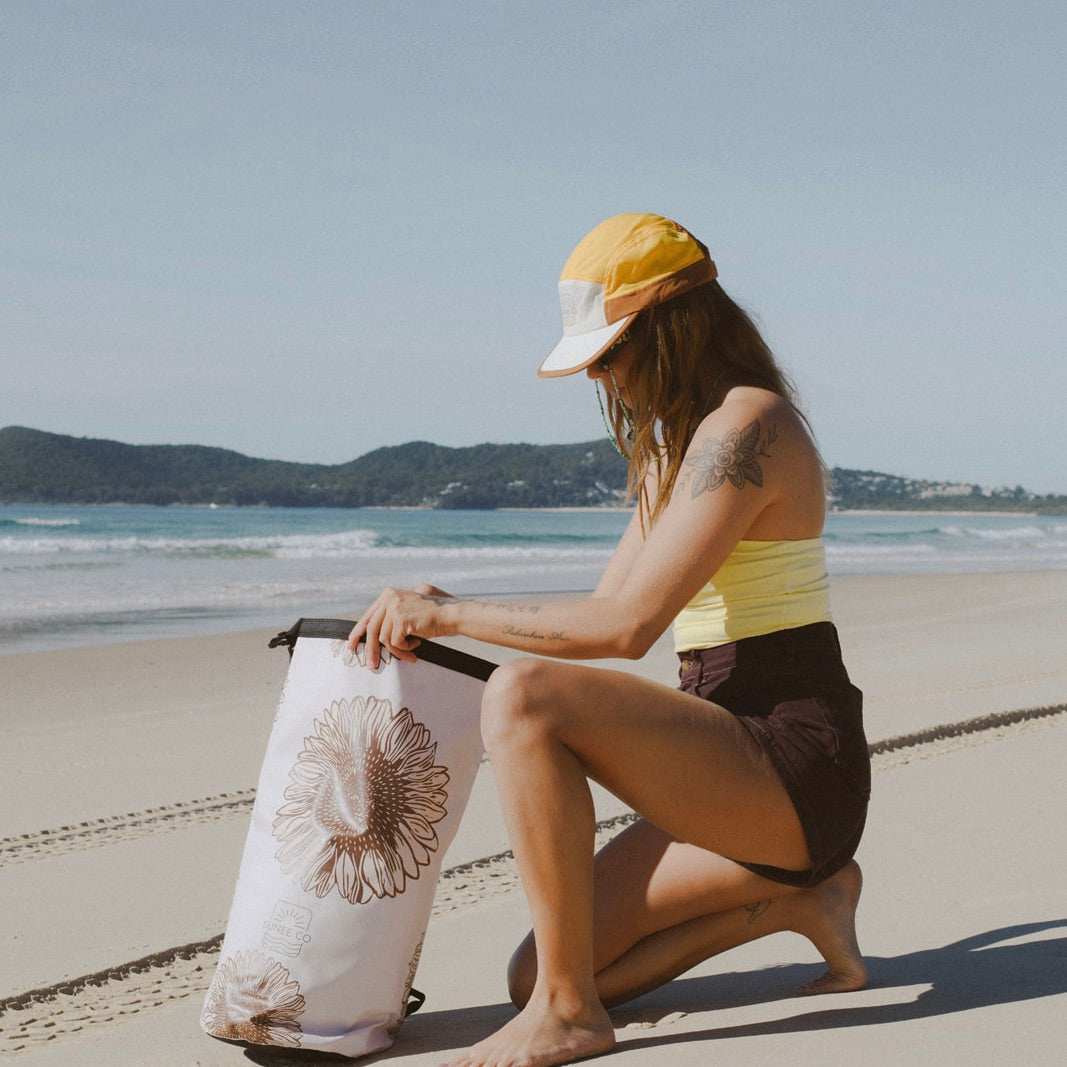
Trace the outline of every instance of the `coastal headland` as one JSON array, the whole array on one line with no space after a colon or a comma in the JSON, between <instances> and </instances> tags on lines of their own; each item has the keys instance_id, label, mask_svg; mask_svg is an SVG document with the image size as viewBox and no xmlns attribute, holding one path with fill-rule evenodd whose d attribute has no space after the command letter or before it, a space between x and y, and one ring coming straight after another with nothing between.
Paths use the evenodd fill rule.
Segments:
<instances>
[{"instance_id":1,"label":"coastal headland","mask_svg":"<svg viewBox=\"0 0 1067 1067\"><path fill-rule=\"evenodd\" d=\"M347 463L335 465L307 464L253 458L230 450L194 445L140 445L48 433L11 425L0 430L0 503L116 503L166 505L312 507L407 507L470 509L621 506L627 499L627 464L607 439L563 445L489 444L452 448L421 441L380 448ZM857 509L1003 511L1067 514L1067 497L1035 494L1022 487L995 487L919 479L837 466L830 472L829 505L840 510Z\"/></svg>"}]
</instances>

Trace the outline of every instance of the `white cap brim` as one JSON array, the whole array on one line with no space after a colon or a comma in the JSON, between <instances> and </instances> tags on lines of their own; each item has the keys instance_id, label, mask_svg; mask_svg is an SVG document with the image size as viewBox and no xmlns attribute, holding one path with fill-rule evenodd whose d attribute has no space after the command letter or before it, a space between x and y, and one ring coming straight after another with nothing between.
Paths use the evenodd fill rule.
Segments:
<instances>
[{"instance_id":1,"label":"white cap brim","mask_svg":"<svg viewBox=\"0 0 1067 1067\"><path fill-rule=\"evenodd\" d=\"M576 373L593 364L636 317L636 312L619 321L576 335L564 336L543 361L537 372L540 377L558 377Z\"/></svg>"}]
</instances>

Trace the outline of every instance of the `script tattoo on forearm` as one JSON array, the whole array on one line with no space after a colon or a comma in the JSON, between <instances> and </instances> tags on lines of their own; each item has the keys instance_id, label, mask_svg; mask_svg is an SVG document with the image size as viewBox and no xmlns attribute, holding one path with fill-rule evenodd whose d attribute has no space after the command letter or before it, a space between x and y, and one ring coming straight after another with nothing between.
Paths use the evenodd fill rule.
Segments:
<instances>
[{"instance_id":1,"label":"script tattoo on forearm","mask_svg":"<svg viewBox=\"0 0 1067 1067\"><path fill-rule=\"evenodd\" d=\"M538 640L544 640L546 635L535 630L524 630L518 627L508 624L503 627L503 633L510 636L528 638Z\"/></svg>"},{"instance_id":2,"label":"script tattoo on forearm","mask_svg":"<svg viewBox=\"0 0 1067 1067\"><path fill-rule=\"evenodd\" d=\"M568 639L565 633L561 631L553 631L549 634L542 633L535 630L525 630L509 624L504 626L503 633L510 636L520 637L538 640L542 640L567 641Z\"/></svg>"},{"instance_id":3,"label":"script tattoo on forearm","mask_svg":"<svg viewBox=\"0 0 1067 1067\"><path fill-rule=\"evenodd\" d=\"M758 420L754 420L745 428L732 430L721 440L710 437L703 441L698 451L684 460L690 470L686 476L691 482L692 497L715 490L728 481L740 490L750 483L758 487L763 487L763 474L758 457L770 457L769 447L777 440L777 427L773 425L764 433Z\"/></svg>"}]
</instances>

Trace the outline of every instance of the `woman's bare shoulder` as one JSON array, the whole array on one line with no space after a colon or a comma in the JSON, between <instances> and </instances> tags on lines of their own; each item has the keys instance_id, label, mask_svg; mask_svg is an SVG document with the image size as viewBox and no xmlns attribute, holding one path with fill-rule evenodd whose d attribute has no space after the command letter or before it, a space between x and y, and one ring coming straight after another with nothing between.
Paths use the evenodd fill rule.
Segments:
<instances>
[{"instance_id":1,"label":"woman's bare shoulder","mask_svg":"<svg viewBox=\"0 0 1067 1067\"><path fill-rule=\"evenodd\" d=\"M809 441L802 419L786 399L768 390L752 387L736 387L730 390L722 404L704 418L694 434L689 447L689 455L716 450L732 451L770 456L774 445L789 452Z\"/></svg>"},{"instance_id":2,"label":"woman's bare shoulder","mask_svg":"<svg viewBox=\"0 0 1067 1067\"><path fill-rule=\"evenodd\" d=\"M735 386L728 391L721 405L709 414L708 418L718 415L737 418L747 414L753 417L798 418L795 408L787 399L767 389L753 386Z\"/></svg>"},{"instance_id":3,"label":"woman's bare shoulder","mask_svg":"<svg viewBox=\"0 0 1067 1067\"><path fill-rule=\"evenodd\" d=\"M767 539L815 536L821 528L825 503L820 458L802 417L788 400L770 391L753 387L732 388L722 405L706 416L692 439L683 464L685 482L693 493L729 484L739 490L757 490L762 504L751 517L751 526L745 536Z\"/></svg>"}]
</instances>

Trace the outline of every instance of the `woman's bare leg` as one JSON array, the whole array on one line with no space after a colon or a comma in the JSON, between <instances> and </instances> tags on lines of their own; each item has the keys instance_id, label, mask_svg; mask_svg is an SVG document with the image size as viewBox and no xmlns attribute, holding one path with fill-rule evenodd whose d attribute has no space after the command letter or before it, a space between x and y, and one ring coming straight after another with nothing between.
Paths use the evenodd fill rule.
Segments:
<instances>
[{"instance_id":1,"label":"woman's bare leg","mask_svg":"<svg viewBox=\"0 0 1067 1067\"><path fill-rule=\"evenodd\" d=\"M502 808L540 946L541 970L526 1006L517 1018L453 1063L477 1065L521 1065L525 1067L563 1063L608 1051L615 1045L614 1030L595 988L592 934L593 916L593 848L596 816L586 775L577 756L563 744L543 736L543 731L518 721L507 727L509 737L501 738L495 725L483 728L501 799Z\"/></svg>"},{"instance_id":2,"label":"woman's bare leg","mask_svg":"<svg viewBox=\"0 0 1067 1067\"><path fill-rule=\"evenodd\" d=\"M861 872L854 862L816 887L801 890L771 882L722 857L676 841L641 819L604 847L596 858L594 938L597 992L606 1007L623 1003L668 981L714 955L775 932L790 931L808 937L827 961L828 973L800 988L799 993L844 992L864 987L867 972L855 937L855 913L861 888ZM516 1005L523 1006L532 991L537 965L532 934L517 949L509 967L509 990Z\"/></svg>"},{"instance_id":3,"label":"woman's bare leg","mask_svg":"<svg viewBox=\"0 0 1067 1067\"><path fill-rule=\"evenodd\" d=\"M809 890L795 902L796 930L808 938L822 955L828 966L826 974L799 987L796 991L800 996L853 991L866 987L867 969L858 945L855 926L855 913L862 887L862 874L859 866L853 859L840 872Z\"/></svg>"},{"instance_id":4,"label":"woman's bare leg","mask_svg":"<svg viewBox=\"0 0 1067 1067\"><path fill-rule=\"evenodd\" d=\"M859 868L840 873L813 890L789 891L784 896L761 899L734 910L705 915L649 935L597 975L597 988L606 1007L621 1004L662 985L709 958L776 932L805 932L797 927L810 920L820 925L821 933L832 938L830 956L837 961L824 976L799 988L796 993L805 994L853 991L866 985L866 969L855 940L854 926L847 908L840 914L816 898L826 896L834 879L843 882L857 880ZM842 895L849 895L852 888L842 885Z\"/></svg>"},{"instance_id":5,"label":"woman's bare leg","mask_svg":"<svg viewBox=\"0 0 1067 1067\"><path fill-rule=\"evenodd\" d=\"M630 675L538 660L514 660L498 669L487 685L483 702L483 735L496 775L505 820L531 911L538 963L533 989L520 1015L453 1064L549 1066L608 1051L615 1038L595 982L592 842L595 818L587 778L594 778L670 834L712 852L793 869L804 869L811 864L798 818L778 778L746 731L722 708Z\"/></svg>"}]
</instances>

